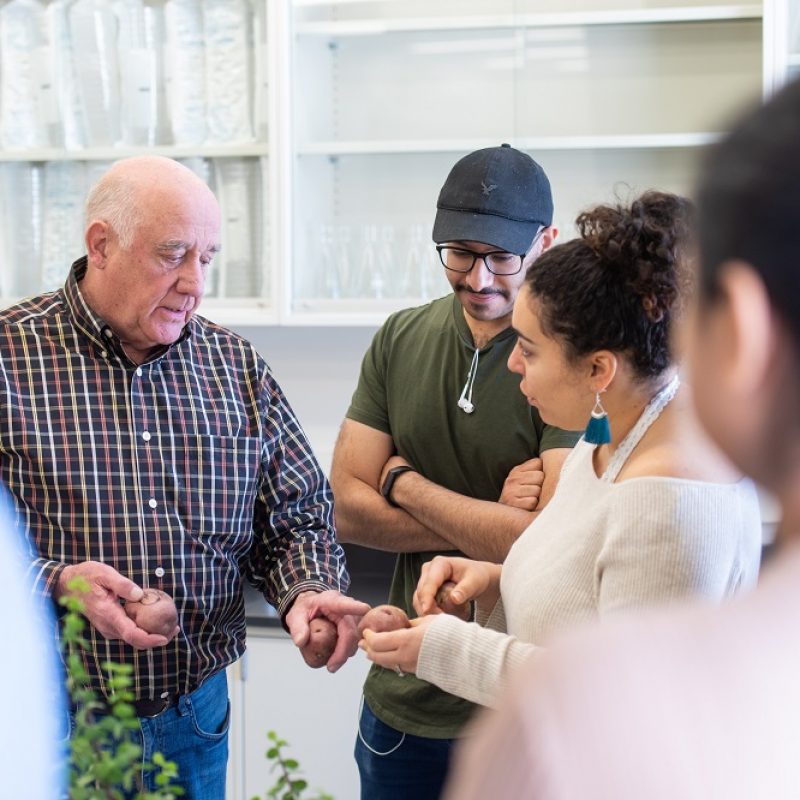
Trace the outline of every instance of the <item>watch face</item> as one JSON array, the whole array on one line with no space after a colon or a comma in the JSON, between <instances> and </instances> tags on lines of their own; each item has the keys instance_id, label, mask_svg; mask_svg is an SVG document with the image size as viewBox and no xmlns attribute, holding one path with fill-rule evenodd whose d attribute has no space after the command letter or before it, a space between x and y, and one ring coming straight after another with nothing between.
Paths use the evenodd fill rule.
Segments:
<instances>
[{"instance_id":1,"label":"watch face","mask_svg":"<svg viewBox=\"0 0 800 800\"><path fill-rule=\"evenodd\" d=\"M388 496L396 476L396 468L392 468L387 474L386 479L383 486L383 492L384 496Z\"/></svg>"},{"instance_id":2,"label":"watch face","mask_svg":"<svg viewBox=\"0 0 800 800\"><path fill-rule=\"evenodd\" d=\"M396 506L397 505L391 498L391 490L395 480L398 475L408 471L413 471L412 467L405 465L400 465L389 470L383 485L381 488L381 493L386 500L392 505Z\"/></svg>"}]
</instances>

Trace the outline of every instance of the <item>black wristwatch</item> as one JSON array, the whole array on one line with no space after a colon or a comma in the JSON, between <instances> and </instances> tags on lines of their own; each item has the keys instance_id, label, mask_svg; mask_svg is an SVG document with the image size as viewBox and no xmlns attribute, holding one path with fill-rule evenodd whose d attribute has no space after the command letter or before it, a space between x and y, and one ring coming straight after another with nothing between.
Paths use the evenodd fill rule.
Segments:
<instances>
[{"instance_id":1,"label":"black wristwatch","mask_svg":"<svg viewBox=\"0 0 800 800\"><path fill-rule=\"evenodd\" d=\"M406 465L400 465L389 470L381 488L381 493L388 503L395 507L401 507L391 499L391 491L395 481L400 474L410 471L414 471L413 467Z\"/></svg>"}]
</instances>

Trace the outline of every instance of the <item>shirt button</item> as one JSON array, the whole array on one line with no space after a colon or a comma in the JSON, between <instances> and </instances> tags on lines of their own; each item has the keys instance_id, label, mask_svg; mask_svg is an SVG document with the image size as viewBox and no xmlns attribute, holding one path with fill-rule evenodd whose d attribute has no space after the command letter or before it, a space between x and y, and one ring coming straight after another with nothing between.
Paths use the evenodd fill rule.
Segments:
<instances>
[{"instance_id":1,"label":"shirt button","mask_svg":"<svg viewBox=\"0 0 800 800\"><path fill-rule=\"evenodd\" d=\"M157 507L157 501L153 498L152 498L148 501L148 505L153 509Z\"/></svg>"},{"instance_id":2,"label":"shirt button","mask_svg":"<svg viewBox=\"0 0 800 800\"><path fill-rule=\"evenodd\" d=\"M151 438L151 434L147 431L146 431L142 433L142 437L144 441L149 441Z\"/></svg>"},{"instance_id":3,"label":"shirt button","mask_svg":"<svg viewBox=\"0 0 800 800\"><path fill-rule=\"evenodd\" d=\"M169 697L169 692L165 691L160 694L161 699L165 699Z\"/></svg>"},{"instance_id":4,"label":"shirt button","mask_svg":"<svg viewBox=\"0 0 800 800\"><path fill-rule=\"evenodd\" d=\"M110 328L107 327L102 330L102 334L107 338L111 338L112 334L112 332Z\"/></svg>"},{"instance_id":5,"label":"shirt button","mask_svg":"<svg viewBox=\"0 0 800 800\"><path fill-rule=\"evenodd\" d=\"M137 368L136 371L136 375L140 377L143 375L143 372L141 368Z\"/></svg>"},{"instance_id":6,"label":"shirt button","mask_svg":"<svg viewBox=\"0 0 800 800\"><path fill-rule=\"evenodd\" d=\"M161 567L157 567L154 572L156 576L160 578L164 576L165 574L165 570Z\"/></svg>"},{"instance_id":7,"label":"shirt button","mask_svg":"<svg viewBox=\"0 0 800 800\"><path fill-rule=\"evenodd\" d=\"M100 354L101 358L106 359L107 359L108 355L107 351L103 350Z\"/></svg>"}]
</instances>

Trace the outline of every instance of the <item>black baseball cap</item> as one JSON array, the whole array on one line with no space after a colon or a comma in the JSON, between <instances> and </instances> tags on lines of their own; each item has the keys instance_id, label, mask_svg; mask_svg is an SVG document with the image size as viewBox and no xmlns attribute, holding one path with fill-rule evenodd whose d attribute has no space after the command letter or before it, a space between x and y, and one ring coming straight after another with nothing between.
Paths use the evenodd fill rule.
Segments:
<instances>
[{"instance_id":1,"label":"black baseball cap","mask_svg":"<svg viewBox=\"0 0 800 800\"><path fill-rule=\"evenodd\" d=\"M432 238L437 243L456 241L476 241L516 254L526 253L540 228L552 225L553 205L550 182L541 166L530 156L504 143L500 146L477 150L463 157L452 168L439 194Z\"/></svg>"}]
</instances>

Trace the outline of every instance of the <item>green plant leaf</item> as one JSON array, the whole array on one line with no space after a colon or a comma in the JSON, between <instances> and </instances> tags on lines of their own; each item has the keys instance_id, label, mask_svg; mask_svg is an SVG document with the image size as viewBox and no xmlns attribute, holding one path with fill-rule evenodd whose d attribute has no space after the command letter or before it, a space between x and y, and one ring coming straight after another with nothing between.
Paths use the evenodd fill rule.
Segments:
<instances>
[{"instance_id":1,"label":"green plant leaf","mask_svg":"<svg viewBox=\"0 0 800 800\"><path fill-rule=\"evenodd\" d=\"M275 798L279 797L283 800L303 800L303 795L308 786L307 781L296 774L300 771L300 764L296 759L284 756L283 750L288 744L285 740L281 739L274 730L267 731L267 738L274 744L266 752L267 759L273 762L270 766L270 772L279 771L274 783L267 791L266 798ZM332 796L320 793L316 800L333 800ZM251 800L261 800L256 797Z\"/></svg>"},{"instance_id":2,"label":"green plant leaf","mask_svg":"<svg viewBox=\"0 0 800 800\"><path fill-rule=\"evenodd\" d=\"M102 666L108 675L108 684L111 691L111 714L101 713L107 709L89 686L89 677L83 662L83 653L89 651L89 644L81 634L86 626L83 616L85 606L77 593L89 591L89 583L82 579L76 579L67 586L73 594L62 597L59 602L67 610L62 619L61 644L67 671L67 687L72 705L76 708L74 730L70 739L68 780L70 800L122 800L141 784L143 770L154 770L157 791L136 793L137 800L174 800L185 793L181 787L169 785L177 776L177 766L158 753L154 754L152 764L141 762L142 748L129 735L140 727L132 705L132 666L106 662Z\"/></svg>"}]
</instances>

